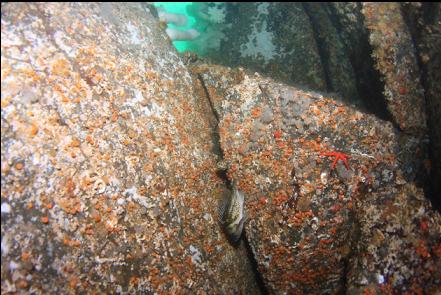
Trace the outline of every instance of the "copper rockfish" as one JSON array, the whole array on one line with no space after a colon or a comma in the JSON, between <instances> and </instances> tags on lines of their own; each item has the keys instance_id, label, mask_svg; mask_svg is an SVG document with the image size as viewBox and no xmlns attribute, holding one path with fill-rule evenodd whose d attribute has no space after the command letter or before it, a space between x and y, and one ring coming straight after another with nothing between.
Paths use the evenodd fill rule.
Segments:
<instances>
[{"instance_id":1,"label":"copper rockfish","mask_svg":"<svg viewBox=\"0 0 441 295\"><path fill-rule=\"evenodd\" d=\"M233 242L237 242L240 238L243 229L244 223L247 218L246 214L244 211L244 194L240 191L234 187L232 193L224 197L219 207L219 211L220 221L225 231Z\"/></svg>"}]
</instances>

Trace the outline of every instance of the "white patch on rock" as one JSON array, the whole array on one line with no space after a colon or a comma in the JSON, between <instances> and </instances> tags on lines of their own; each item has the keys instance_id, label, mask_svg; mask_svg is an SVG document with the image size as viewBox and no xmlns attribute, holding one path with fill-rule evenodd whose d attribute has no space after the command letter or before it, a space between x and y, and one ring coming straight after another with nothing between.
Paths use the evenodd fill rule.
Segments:
<instances>
[{"instance_id":1,"label":"white patch on rock","mask_svg":"<svg viewBox=\"0 0 441 295\"><path fill-rule=\"evenodd\" d=\"M212 219L212 218L211 214L207 213L205 213L203 217L206 221L211 221Z\"/></svg>"},{"instance_id":2,"label":"white patch on rock","mask_svg":"<svg viewBox=\"0 0 441 295\"><path fill-rule=\"evenodd\" d=\"M193 265L194 264L200 264L202 261L201 256L201 252L197 248L192 245L190 245L190 249L189 249L191 253L192 257L191 257Z\"/></svg>"},{"instance_id":3,"label":"white patch on rock","mask_svg":"<svg viewBox=\"0 0 441 295\"><path fill-rule=\"evenodd\" d=\"M141 91L137 89L133 92L135 92L135 96L133 100L131 101L134 103L139 103L145 100L144 99L144 98Z\"/></svg>"},{"instance_id":4,"label":"white patch on rock","mask_svg":"<svg viewBox=\"0 0 441 295\"><path fill-rule=\"evenodd\" d=\"M1 250L2 256L7 256L9 252L10 248L9 240L8 236L2 236L1 241Z\"/></svg>"},{"instance_id":5,"label":"white patch on rock","mask_svg":"<svg viewBox=\"0 0 441 295\"><path fill-rule=\"evenodd\" d=\"M152 175L146 175L144 179L144 181L145 185L149 186L150 183L153 178Z\"/></svg>"},{"instance_id":6,"label":"white patch on rock","mask_svg":"<svg viewBox=\"0 0 441 295\"><path fill-rule=\"evenodd\" d=\"M1 213L5 213L8 214L12 211L11 206L7 203L2 203L1 206Z\"/></svg>"},{"instance_id":7,"label":"white patch on rock","mask_svg":"<svg viewBox=\"0 0 441 295\"><path fill-rule=\"evenodd\" d=\"M74 49L66 44L65 41L68 37L67 38L66 34L60 31L56 31L53 36L54 36L55 43L56 43L58 47L64 51L69 57L74 58L75 56L75 54Z\"/></svg>"},{"instance_id":8,"label":"white patch on rock","mask_svg":"<svg viewBox=\"0 0 441 295\"><path fill-rule=\"evenodd\" d=\"M19 34L17 34L14 27L9 24L8 24L7 28L10 28L10 30L2 30L2 34L1 39L2 45L6 48L16 46L21 46L23 45L23 41ZM2 29L4 25L3 19L2 22Z\"/></svg>"},{"instance_id":9,"label":"white patch on rock","mask_svg":"<svg viewBox=\"0 0 441 295\"><path fill-rule=\"evenodd\" d=\"M128 196L129 199L133 199L135 201L139 204L148 209L154 207L154 206L150 201L149 203L149 198L139 195L138 191L136 187L132 187L128 189L126 189L123 193L123 194Z\"/></svg>"},{"instance_id":10,"label":"white patch on rock","mask_svg":"<svg viewBox=\"0 0 441 295\"><path fill-rule=\"evenodd\" d=\"M385 281L384 276L380 274L377 274L377 279L379 284L383 284Z\"/></svg>"},{"instance_id":11,"label":"white patch on rock","mask_svg":"<svg viewBox=\"0 0 441 295\"><path fill-rule=\"evenodd\" d=\"M143 40L139 37L140 34L138 28L135 26L129 21L129 22L126 26L126 27L129 32L130 36L130 40L132 44L139 45L141 44Z\"/></svg>"},{"instance_id":12,"label":"white patch on rock","mask_svg":"<svg viewBox=\"0 0 441 295\"><path fill-rule=\"evenodd\" d=\"M19 268L21 266L14 261L10 261L9 266L10 270L15 270Z\"/></svg>"},{"instance_id":13,"label":"white patch on rock","mask_svg":"<svg viewBox=\"0 0 441 295\"><path fill-rule=\"evenodd\" d=\"M327 172L322 172L320 176L321 180L321 182L324 186L325 185L328 183L328 176Z\"/></svg>"},{"instance_id":14,"label":"white patch on rock","mask_svg":"<svg viewBox=\"0 0 441 295\"><path fill-rule=\"evenodd\" d=\"M159 105L154 102L149 106L147 106L143 107L144 114L147 116L153 116L161 117L162 111L163 113L163 108L159 106Z\"/></svg>"}]
</instances>

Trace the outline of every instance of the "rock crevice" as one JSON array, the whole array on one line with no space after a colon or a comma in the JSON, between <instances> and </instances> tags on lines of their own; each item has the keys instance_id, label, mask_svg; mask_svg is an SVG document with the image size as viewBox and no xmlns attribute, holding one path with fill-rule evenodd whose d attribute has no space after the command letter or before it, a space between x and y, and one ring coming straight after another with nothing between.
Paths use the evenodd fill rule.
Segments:
<instances>
[{"instance_id":1,"label":"rock crevice","mask_svg":"<svg viewBox=\"0 0 441 295\"><path fill-rule=\"evenodd\" d=\"M213 139L213 144L216 148L216 154L220 162L224 163L224 156L221 145L219 130L219 123L222 118L218 112L215 107L214 99L211 98L209 88L205 85L205 81L201 73L196 73L199 71L193 67L193 71L197 74L194 74L195 78L203 88L203 92L209 105L212 112L212 116L216 119L215 122L215 126L212 127ZM243 244L239 246L245 247L247 254L248 261L252 267L254 273L257 286L259 286L260 294L269 294L267 290L263 279L257 267L257 263L255 259L253 251L247 239L246 231L244 232L239 243ZM223 167L221 163L218 167L218 174L224 181L225 186L231 191L232 187L231 181L228 177L228 167ZM236 247L239 245L235 245Z\"/></svg>"}]
</instances>

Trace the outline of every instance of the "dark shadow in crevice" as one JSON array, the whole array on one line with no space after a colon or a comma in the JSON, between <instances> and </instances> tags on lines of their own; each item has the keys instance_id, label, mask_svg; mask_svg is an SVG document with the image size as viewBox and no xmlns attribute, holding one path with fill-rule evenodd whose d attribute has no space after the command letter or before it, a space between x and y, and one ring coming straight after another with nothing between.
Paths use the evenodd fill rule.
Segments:
<instances>
[{"instance_id":1,"label":"dark shadow in crevice","mask_svg":"<svg viewBox=\"0 0 441 295\"><path fill-rule=\"evenodd\" d=\"M308 17L312 28L318 51L322 68L324 73L327 91L330 92L334 91L331 80L330 76L329 65L328 60L329 62L329 53L326 47L327 44L321 36L319 28L314 20L313 11L312 12L308 4L309 3L302 3L303 10Z\"/></svg>"},{"instance_id":2,"label":"dark shadow in crevice","mask_svg":"<svg viewBox=\"0 0 441 295\"><path fill-rule=\"evenodd\" d=\"M440 47L432 44L430 36L437 37L427 33L427 28L434 25L441 18L440 13L441 3L427 2L429 3L422 3L420 8L410 3L405 3L401 4L401 11L405 22L409 30L414 45L418 66L421 72L421 84L424 90L424 96L426 104L426 109L428 133L430 140L428 144L428 154L431 162L430 177L426 177L423 182L425 195L431 202L434 208L441 212L441 182L438 180L441 179L441 166L440 162L441 152L441 134L439 131L439 120L437 123L437 103L441 94L436 88L436 84L440 79L439 69L441 66L441 59L431 59L429 64L422 61L422 55L428 53L428 47L438 48L437 53L441 53ZM432 56L439 56L436 52L432 52Z\"/></svg>"},{"instance_id":3,"label":"dark shadow in crevice","mask_svg":"<svg viewBox=\"0 0 441 295\"><path fill-rule=\"evenodd\" d=\"M246 231L244 230L242 237L245 247L247 251L248 259L251 263L252 268L254 273L255 279L257 283L262 295L266 295L269 294L268 290L265 284L262 276L258 269L258 265L256 260L251 246L248 241L247 234L246 236Z\"/></svg>"},{"instance_id":4,"label":"dark shadow in crevice","mask_svg":"<svg viewBox=\"0 0 441 295\"><path fill-rule=\"evenodd\" d=\"M330 20L333 24L341 40L344 47L345 55L347 55L355 75L357 92L365 107L367 112L371 113L384 120L392 122L396 126L390 113L387 108L387 103L383 94L386 85L381 80L381 75L375 66L375 61L372 56L373 50L369 42L369 35L368 31L364 26L364 17L361 11L361 4L357 2L357 9L354 14L358 20L359 28L357 28L353 34L348 34L346 30L346 36L344 36L345 29L341 19L336 10L334 4L328 3L328 15ZM350 44L350 48L345 44Z\"/></svg>"},{"instance_id":5,"label":"dark shadow in crevice","mask_svg":"<svg viewBox=\"0 0 441 295\"><path fill-rule=\"evenodd\" d=\"M246 236L245 229L242 233L241 238L236 241L232 240L230 235L226 232L224 227L221 223L220 225L224 232L225 237L226 237L231 245L236 248L240 246L241 240L244 243L249 261L254 274L255 280L260 290L260 294L265 295L269 294L265 285L262 277L258 270L257 262L256 261L253 252ZM213 144L215 147L215 154L220 158L218 159L223 160L223 151L221 147L219 131L218 127L219 119L219 115L215 110L213 103L210 98L210 95L208 90L201 75L198 75L198 78L204 90L205 96L209 104L213 115L216 119L216 123L213 127ZM229 193L230 195L233 188L231 182L227 176L227 170L217 170L216 175L223 180L226 187L228 191L223 193Z\"/></svg>"},{"instance_id":6,"label":"dark shadow in crevice","mask_svg":"<svg viewBox=\"0 0 441 295\"><path fill-rule=\"evenodd\" d=\"M198 73L197 77L201 85L204 92L204 95L210 107L212 114L211 114L214 119L215 117L215 124L212 124L211 129L211 136L213 144L213 148L212 152L217 155L218 159L219 160L223 160L223 153L220 142L219 127L218 128L219 120L219 114L217 114L212 101L211 101L209 92L207 88L201 75L199 74ZM217 175L219 176L223 179L226 179L221 175Z\"/></svg>"}]
</instances>

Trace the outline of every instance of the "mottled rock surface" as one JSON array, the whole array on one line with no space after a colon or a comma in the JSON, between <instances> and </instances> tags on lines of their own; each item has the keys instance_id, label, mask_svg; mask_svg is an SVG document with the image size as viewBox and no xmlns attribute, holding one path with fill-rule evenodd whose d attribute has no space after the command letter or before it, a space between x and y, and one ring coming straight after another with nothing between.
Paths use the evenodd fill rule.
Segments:
<instances>
[{"instance_id":1,"label":"mottled rock surface","mask_svg":"<svg viewBox=\"0 0 441 295\"><path fill-rule=\"evenodd\" d=\"M347 293L352 294L390 294L407 292L411 294L438 294L441 290L441 218L438 212L431 207L422 189L400 180L395 172L385 169L377 178L384 182L396 180L396 185L391 184L381 187L369 186L368 191L364 195L359 207L356 211L357 220L360 227L359 238L354 253L350 259L347 276Z\"/></svg>"},{"instance_id":2,"label":"mottled rock surface","mask_svg":"<svg viewBox=\"0 0 441 295\"><path fill-rule=\"evenodd\" d=\"M417 63L417 58L411 34L401 14L401 7L399 3L382 3L380 4L367 2L363 4L363 13L366 27L370 30L369 40L373 48L373 55L376 61L376 67L381 73L385 84L384 95L386 99L388 109L393 119L400 129L415 134L426 133L426 109L423 89L420 79L420 70Z\"/></svg>"},{"instance_id":3,"label":"mottled rock surface","mask_svg":"<svg viewBox=\"0 0 441 295\"><path fill-rule=\"evenodd\" d=\"M314 92L305 92L241 70L202 65L195 68L209 94L214 92L213 107L219 114L219 128L221 144L228 170L228 176L246 195L246 205L249 221L246 225L246 237L251 246L266 286L270 294L327 293L350 292L354 293L373 292L383 293L404 291L433 293L439 287L441 263L441 217L430 205L416 179L425 155L417 150L423 150L424 144L420 138L400 133L392 124ZM346 162L335 159L335 152L347 154Z\"/></svg>"},{"instance_id":4,"label":"mottled rock surface","mask_svg":"<svg viewBox=\"0 0 441 295\"><path fill-rule=\"evenodd\" d=\"M260 294L244 247L233 248L219 229L216 219L217 196L223 191L223 181L216 176L216 157L211 136L210 107L204 97L194 94L192 80L173 47L148 10L142 4L80 3L2 3L1 30L1 237L1 293L44 294L130 293L155 294L222 294Z\"/></svg>"},{"instance_id":5,"label":"mottled rock surface","mask_svg":"<svg viewBox=\"0 0 441 295\"><path fill-rule=\"evenodd\" d=\"M241 42L222 44L224 52L236 65L243 61L273 77L321 90L334 90L348 94L345 101L358 102L354 90L364 103L373 98L369 110L382 118L337 101L335 97L282 84L240 68L233 69L198 63L191 65L192 77L150 11L149 4L2 3L1 74L1 205L2 293L44 294L51 293L236 294L304 294L343 293L362 294L417 293L436 294L441 284L441 217L424 197L423 180L440 172L436 148L439 144L439 80L439 14L419 9L416 3L404 19L398 4L333 4L237 3L205 7L218 17L215 23L232 22L224 27ZM228 184L227 178L246 194L247 219L243 241L236 247L228 243L217 222L217 205ZM427 92L433 168L428 159L422 88ZM263 288L249 255L251 251L263 282ZM409 23L423 23L417 32ZM226 168L226 177L219 169L220 165ZM418 42L414 48L411 37Z\"/></svg>"},{"instance_id":6,"label":"mottled rock surface","mask_svg":"<svg viewBox=\"0 0 441 295\"><path fill-rule=\"evenodd\" d=\"M411 32L415 45L421 72L421 79L424 90L426 105L426 110L428 133L430 137L430 147L431 161L427 163L427 168L431 171L430 184L430 195L435 206L441 210L441 176L441 82L441 51L441 3L437 2L421 3L411 3L402 4L403 16Z\"/></svg>"},{"instance_id":7,"label":"mottled rock surface","mask_svg":"<svg viewBox=\"0 0 441 295\"><path fill-rule=\"evenodd\" d=\"M381 92L383 88L378 73L373 67L372 50L367 39L368 35L363 23L362 6L356 3L283 3L279 2L269 3L263 2L243 3L225 3L225 15L219 47L210 50L204 54L216 63L231 66L240 66L255 70L289 84L308 89L338 93L341 100L359 105L386 118L384 99Z\"/></svg>"},{"instance_id":8,"label":"mottled rock surface","mask_svg":"<svg viewBox=\"0 0 441 295\"><path fill-rule=\"evenodd\" d=\"M230 66L245 66L286 82L294 82L319 90L327 91L327 81L312 27L308 17L301 3L272 3L254 2L242 3L227 3L225 20L231 23L231 26L223 30L224 36L218 53L208 53L208 57L213 56L217 63L226 63Z\"/></svg>"},{"instance_id":9,"label":"mottled rock surface","mask_svg":"<svg viewBox=\"0 0 441 295\"><path fill-rule=\"evenodd\" d=\"M441 6L437 3L385 3L381 4L346 2L314 3L235 3L224 3L224 17L220 45L206 53L207 57L219 64L230 66L241 66L303 89L310 89L332 93L337 92L339 96L329 95L345 102L355 104L365 111L392 122L403 131L419 137L430 136L430 160L424 164L431 177L426 182L426 194L437 208L441 208L441 156L441 130L440 126L441 102L439 77L440 59Z\"/></svg>"}]
</instances>

